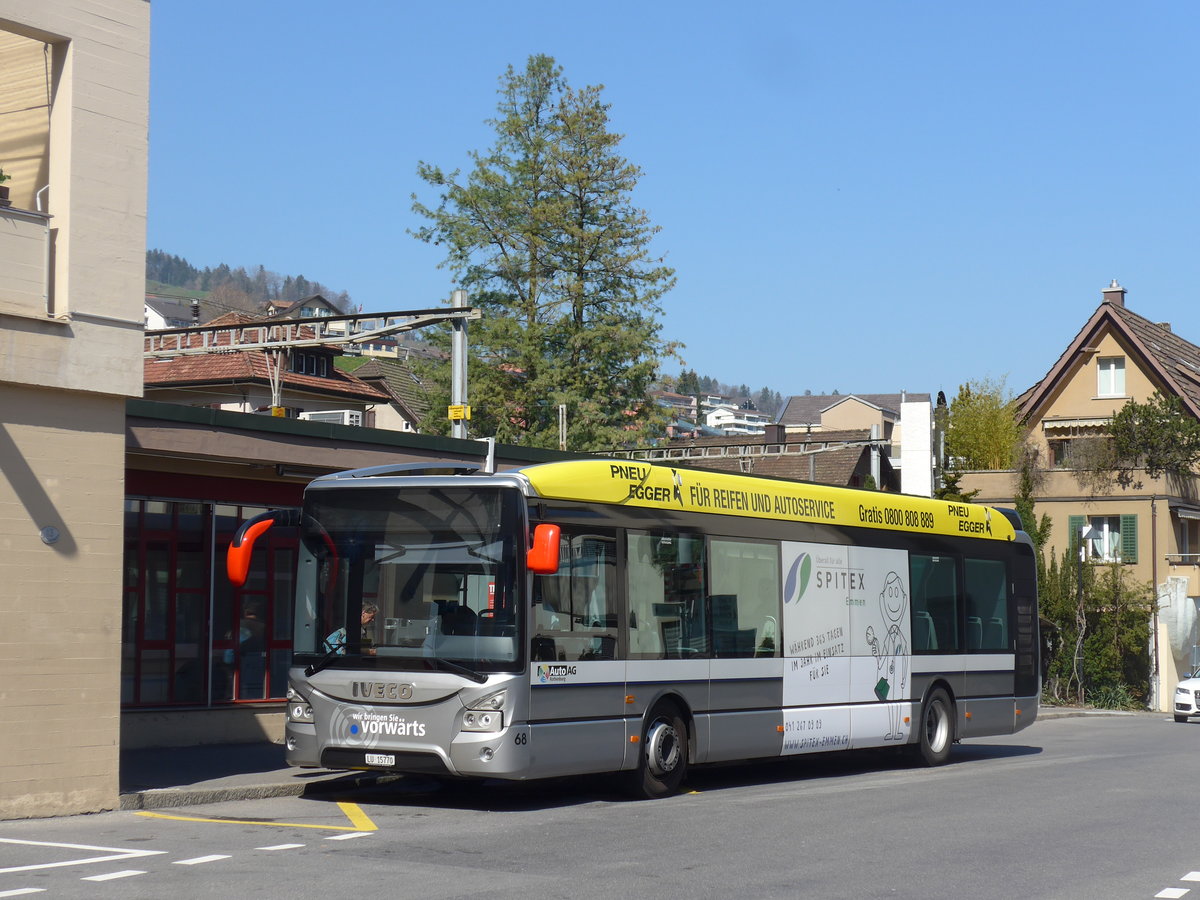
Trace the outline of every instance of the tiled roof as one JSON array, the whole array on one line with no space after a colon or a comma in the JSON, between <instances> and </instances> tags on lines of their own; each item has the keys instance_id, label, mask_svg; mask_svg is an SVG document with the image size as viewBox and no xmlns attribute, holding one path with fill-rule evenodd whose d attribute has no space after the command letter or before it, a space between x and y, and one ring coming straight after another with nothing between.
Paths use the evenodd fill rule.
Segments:
<instances>
[{"instance_id":1,"label":"tiled roof","mask_svg":"<svg viewBox=\"0 0 1200 900\"><path fill-rule=\"evenodd\" d=\"M1154 322L1121 305L1103 301L1045 376L1016 399L1025 418L1035 417L1042 405L1053 395L1054 389L1071 365L1105 330L1110 328L1122 337L1141 357L1157 387L1178 397L1194 416L1200 417L1200 347L1173 333L1168 324Z\"/></svg>"},{"instance_id":2,"label":"tiled roof","mask_svg":"<svg viewBox=\"0 0 1200 900\"><path fill-rule=\"evenodd\" d=\"M163 360L144 359L144 384L153 387L179 387L212 384L232 384L242 382L270 384L267 356L263 351L248 350L216 352L190 356L181 356ZM334 367L331 360L327 377L284 371L283 376L283 389L351 399L368 403L389 402L389 395ZM235 312L221 316L209 323L208 327L233 326L254 321L251 317ZM216 346L229 345L229 335L217 332ZM189 346L202 347L200 335L189 335ZM316 334L309 327L300 328L301 337L312 337ZM313 349L332 357L329 351Z\"/></svg>"},{"instance_id":3,"label":"tiled roof","mask_svg":"<svg viewBox=\"0 0 1200 900\"><path fill-rule=\"evenodd\" d=\"M786 426L817 424L821 423L821 414L828 409L849 399L857 399L898 417L902 402L930 402L929 393L895 393L893 394L854 394L790 396L775 421Z\"/></svg>"},{"instance_id":4,"label":"tiled roof","mask_svg":"<svg viewBox=\"0 0 1200 900\"><path fill-rule=\"evenodd\" d=\"M411 367L402 361L383 358L372 358L354 370L354 376L363 381L377 386L389 392L418 419L424 416L429 407L427 396L419 380Z\"/></svg>"},{"instance_id":5,"label":"tiled roof","mask_svg":"<svg viewBox=\"0 0 1200 900\"><path fill-rule=\"evenodd\" d=\"M735 451L725 455L696 455L685 457L668 457L669 464L775 477L843 486L850 485L856 472L862 474L869 472L869 429L816 432L809 434L786 434L785 454L739 453ZM779 442L768 440L764 435L687 438L672 440L665 449L719 450L723 448L778 446ZM899 490L898 480L887 457L881 456L881 484L890 489ZM805 450L820 451L809 454Z\"/></svg>"},{"instance_id":6,"label":"tiled roof","mask_svg":"<svg viewBox=\"0 0 1200 900\"><path fill-rule=\"evenodd\" d=\"M855 473L869 473L869 446L849 445L811 454L792 454L780 456L706 457L684 460L672 459L669 464L772 477L840 486L852 485ZM898 481L886 456L880 456L880 476L882 484L890 489L898 490Z\"/></svg>"}]
</instances>

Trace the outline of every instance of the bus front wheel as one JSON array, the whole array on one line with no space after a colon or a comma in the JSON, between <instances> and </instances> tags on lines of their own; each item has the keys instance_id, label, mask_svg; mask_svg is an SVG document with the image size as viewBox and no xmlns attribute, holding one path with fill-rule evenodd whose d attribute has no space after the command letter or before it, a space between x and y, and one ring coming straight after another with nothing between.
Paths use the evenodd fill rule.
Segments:
<instances>
[{"instance_id":1,"label":"bus front wheel","mask_svg":"<svg viewBox=\"0 0 1200 900\"><path fill-rule=\"evenodd\" d=\"M938 688L932 691L924 703L919 726L919 739L916 749L918 759L927 766L936 766L944 764L949 758L953 742L954 726L953 707L948 695L943 689Z\"/></svg>"},{"instance_id":2,"label":"bus front wheel","mask_svg":"<svg viewBox=\"0 0 1200 900\"><path fill-rule=\"evenodd\" d=\"M663 703L656 706L646 718L641 738L638 767L631 774L632 795L640 799L655 799L671 795L677 791L685 778L688 764L688 731L683 716L673 704Z\"/></svg>"}]
</instances>

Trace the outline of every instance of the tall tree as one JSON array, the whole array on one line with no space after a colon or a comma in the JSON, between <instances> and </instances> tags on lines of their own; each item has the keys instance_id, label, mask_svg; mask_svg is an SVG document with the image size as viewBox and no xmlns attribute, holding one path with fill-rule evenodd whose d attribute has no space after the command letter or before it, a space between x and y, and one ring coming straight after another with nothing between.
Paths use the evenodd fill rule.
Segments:
<instances>
[{"instance_id":1,"label":"tall tree","mask_svg":"<svg viewBox=\"0 0 1200 900\"><path fill-rule=\"evenodd\" d=\"M448 266L484 317L470 326L469 374L474 430L509 442L548 447L559 446L558 407L566 406L567 447L586 451L642 442L662 431L666 411L646 399L664 358L675 354L676 345L661 339L659 298L674 285L674 271L650 254L650 242L659 229L629 199L642 171L616 153L622 137L609 131L608 105L601 100L601 87L570 88L552 57L535 54L520 72L510 66L500 81L495 144L487 153L472 152L473 169L465 179L422 161L418 177L442 192L434 208L413 197L413 210L429 221L413 233L420 240L446 247Z\"/></svg>"},{"instance_id":2,"label":"tall tree","mask_svg":"<svg viewBox=\"0 0 1200 900\"><path fill-rule=\"evenodd\" d=\"M1189 413L1177 397L1164 395L1156 391L1145 403L1129 400L1113 417L1107 435L1072 441L1068 463L1082 485L1094 494L1107 494L1116 486L1141 488L1140 471L1152 478L1165 477L1181 488L1191 480L1200 464L1200 422Z\"/></svg>"},{"instance_id":3,"label":"tall tree","mask_svg":"<svg viewBox=\"0 0 1200 900\"><path fill-rule=\"evenodd\" d=\"M1021 438L1021 430L1017 418L1015 400L1005 386L1005 379L994 380L987 378L963 384L949 407L946 437L946 449L950 467L960 471L973 470L1003 470L1012 468Z\"/></svg>"}]
</instances>

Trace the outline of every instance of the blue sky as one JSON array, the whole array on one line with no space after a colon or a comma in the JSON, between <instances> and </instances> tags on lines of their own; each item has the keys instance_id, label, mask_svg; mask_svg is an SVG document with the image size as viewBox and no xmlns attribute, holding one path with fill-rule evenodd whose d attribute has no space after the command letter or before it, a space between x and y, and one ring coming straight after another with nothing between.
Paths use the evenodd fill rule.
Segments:
<instances>
[{"instance_id":1,"label":"blue sky","mask_svg":"<svg viewBox=\"0 0 1200 900\"><path fill-rule=\"evenodd\" d=\"M1115 277L1126 287L1130 308L1200 343L1200 90L1196 62L1200 5L1189 2L756 2L453 3L288 0L157 0L152 8L149 246L180 255L200 267L224 262L306 276L349 294L368 311L425 308L442 303L454 286L437 250L412 238L411 193L435 200L415 175L418 161L467 169L467 151L490 147L498 77L533 53L554 55L572 86L602 84L624 155L645 171L633 199L661 229L653 246L677 269L678 286L664 298L663 337L684 342L684 363L704 376L788 393L956 391L963 381L1002 377L1018 393L1043 375L1100 301L1100 290Z\"/></svg>"}]
</instances>

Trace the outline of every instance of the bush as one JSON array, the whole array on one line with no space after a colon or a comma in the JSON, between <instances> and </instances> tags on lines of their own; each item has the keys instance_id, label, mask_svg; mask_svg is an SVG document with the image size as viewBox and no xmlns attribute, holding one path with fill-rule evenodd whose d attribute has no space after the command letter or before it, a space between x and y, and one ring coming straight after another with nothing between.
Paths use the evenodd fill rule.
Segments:
<instances>
[{"instance_id":1,"label":"bush","mask_svg":"<svg viewBox=\"0 0 1200 900\"><path fill-rule=\"evenodd\" d=\"M1142 708L1143 704L1138 701L1126 685L1118 683L1105 685L1088 691L1086 697L1092 706L1103 709L1126 710Z\"/></svg>"}]
</instances>

